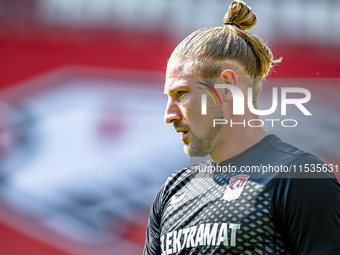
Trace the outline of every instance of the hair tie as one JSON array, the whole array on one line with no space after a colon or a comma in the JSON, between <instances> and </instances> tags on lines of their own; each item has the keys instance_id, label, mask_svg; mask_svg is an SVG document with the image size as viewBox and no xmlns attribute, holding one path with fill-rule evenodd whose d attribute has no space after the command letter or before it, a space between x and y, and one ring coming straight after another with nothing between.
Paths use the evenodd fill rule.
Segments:
<instances>
[{"instance_id":1,"label":"hair tie","mask_svg":"<svg viewBox=\"0 0 340 255\"><path fill-rule=\"evenodd\" d=\"M231 22L225 22L222 24L226 25L230 25L235 26L238 28L242 30L240 26L238 24Z\"/></svg>"}]
</instances>

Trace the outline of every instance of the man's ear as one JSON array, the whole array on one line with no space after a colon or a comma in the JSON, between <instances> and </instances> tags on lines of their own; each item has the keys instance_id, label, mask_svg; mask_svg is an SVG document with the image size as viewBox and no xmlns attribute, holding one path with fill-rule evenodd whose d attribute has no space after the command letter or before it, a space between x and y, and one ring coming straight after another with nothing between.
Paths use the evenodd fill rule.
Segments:
<instances>
[{"instance_id":1,"label":"man's ear","mask_svg":"<svg viewBox=\"0 0 340 255\"><path fill-rule=\"evenodd\" d=\"M237 87L238 85L238 76L235 71L234 71L231 69L226 69L221 72L220 77L224 82L226 84L228 84L233 85ZM232 94L230 90L226 88L224 88L222 92L222 96L225 101L229 101L232 100Z\"/></svg>"}]
</instances>

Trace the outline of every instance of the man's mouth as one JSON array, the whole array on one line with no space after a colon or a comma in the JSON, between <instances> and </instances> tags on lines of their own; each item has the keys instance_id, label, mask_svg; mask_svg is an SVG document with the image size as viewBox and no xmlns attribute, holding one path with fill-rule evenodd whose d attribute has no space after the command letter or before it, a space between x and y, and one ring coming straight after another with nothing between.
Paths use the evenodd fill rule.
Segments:
<instances>
[{"instance_id":1,"label":"man's mouth","mask_svg":"<svg viewBox=\"0 0 340 255\"><path fill-rule=\"evenodd\" d=\"M184 140L187 136L189 132L187 131L183 131L180 133L182 133L180 137L181 140Z\"/></svg>"},{"instance_id":2,"label":"man's mouth","mask_svg":"<svg viewBox=\"0 0 340 255\"><path fill-rule=\"evenodd\" d=\"M176 129L176 132L181 133L181 135L180 139L183 140L188 136L189 130L186 128L180 128Z\"/></svg>"}]
</instances>

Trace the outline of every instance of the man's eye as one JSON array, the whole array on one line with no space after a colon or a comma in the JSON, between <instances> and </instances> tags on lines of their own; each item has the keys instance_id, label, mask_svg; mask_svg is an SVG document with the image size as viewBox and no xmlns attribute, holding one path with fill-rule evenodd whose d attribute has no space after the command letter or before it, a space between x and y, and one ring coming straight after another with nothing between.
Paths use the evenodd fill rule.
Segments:
<instances>
[{"instance_id":1,"label":"man's eye","mask_svg":"<svg viewBox=\"0 0 340 255\"><path fill-rule=\"evenodd\" d=\"M185 91L179 91L177 92L178 96L181 96L185 94L187 92Z\"/></svg>"}]
</instances>

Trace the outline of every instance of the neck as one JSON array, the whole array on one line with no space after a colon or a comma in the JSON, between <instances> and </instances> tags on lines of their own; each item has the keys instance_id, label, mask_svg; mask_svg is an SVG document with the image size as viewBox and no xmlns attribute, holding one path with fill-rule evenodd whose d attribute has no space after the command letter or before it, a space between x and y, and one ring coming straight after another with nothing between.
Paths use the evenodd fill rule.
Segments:
<instances>
[{"instance_id":1,"label":"neck","mask_svg":"<svg viewBox=\"0 0 340 255\"><path fill-rule=\"evenodd\" d=\"M215 148L210 155L214 162L218 164L226 160L238 155L244 151L257 143L263 139L267 134L263 127L251 127L247 126L247 118L245 121L246 125L245 127L241 124L237 124L232 127L229 126L221 131L219 135L216 138ZM243 122L243 118L242 120L232 120L235 122Z\"/></svg>"}]
</instances>

